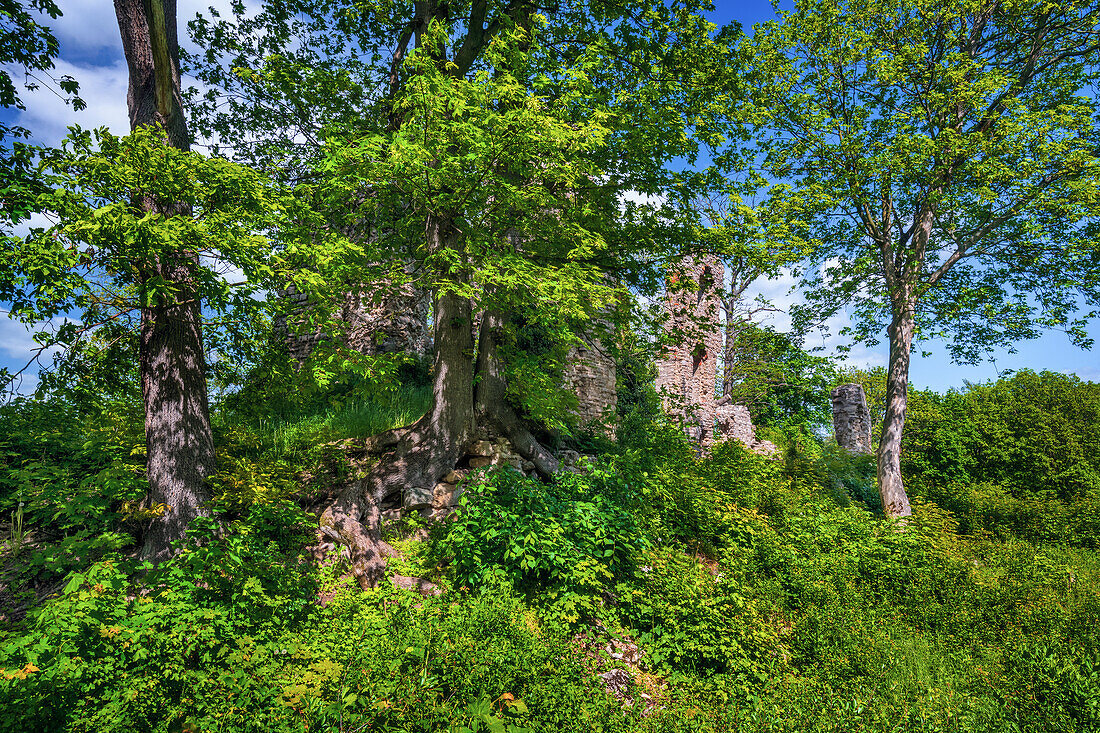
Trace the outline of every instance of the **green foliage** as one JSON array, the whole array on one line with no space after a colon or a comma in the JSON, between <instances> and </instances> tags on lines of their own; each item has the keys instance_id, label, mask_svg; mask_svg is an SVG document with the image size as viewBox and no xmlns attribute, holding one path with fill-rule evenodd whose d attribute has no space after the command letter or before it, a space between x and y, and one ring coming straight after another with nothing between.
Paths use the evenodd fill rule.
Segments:
<instances>
[{"instance_id":1,"label":"green foliage","mask_svg":"<svg viewBox=\"0 0 1100 733\"><path fill-rule=\"evenodd\" d=\"M836 370L831 360L806 353L801 346L788 336L768 328L747 324L736 335L726 357L732 364L724 380L726 389L735 403L749 406L755 426L780 428L806 424L816 427L832 424L828 390L836 378Z\"/></svg>"},{"instance_id":2,"label":"green foliage","mask_svg":"<svg viewBox=\"0 0 1100 733\"><path fill-rule=\"evenodd\" d=\"M591 466L583 473L564 473L548 485L507 469L464 482L461 509L433 550L438 562L449 562L448 573L454 585L480 589L503 585L534 596L555 617L570 623L600 616L604 597L616 580L631 572L640 552L649 545L632 516L621 503L631 491L620 475L606 468Z\"/></svg>"},{"instance_id":3,"label":"green foliage","mask_svg":"<svg viewBox=\"0 0 1100 733\"><path fill-rule=\"evenodd\" d=\"M1095 547L1095 524L1100 496L1100 447L1094 427L1100 417L1100 386L1070 376L1026 371L987 385L969 385L965 391L937 395L926 391L912 394L909 418L910 430L904 445L903 467L915 490L951 510L957 516L965 532L987 531L1003 538L1014 536L1042 542L1073 542Z\"/></svg>"},{"instance_id":4,"label":"green foliage","mask_svg":"<svg viewBox=\"0 0 1100 733\"><path fill-rule=\"evenodd\" d=\"M300 513L285 504L259 508L232 526L222 539L209 519L195 524L191 547L139 583L117 563L105 562L69 576L62 596L36 609L15 633L8 632L0 643L1 666L37 670L24 678L4 673L3 729L102 730L162 729L180 719L194 697L226 680L226 669L231 679L247 679L251 633L266 631L268 635L304 618L311 611L314 587L297 558L304 527ZM278 538L290 535L292 550L280 546ZM272 698L257 694L252 703ZM256 709L261 718L270 711Z\"/></svg>"},{"instance_id":5,"label":"green foliage","mask_svg":"<svg viewBox=\"0 0 1100 733\"><path fill-rule=\"evenodd\" d=\"M673 547L647 553L644 564L632 583L620 587L623 620L640 633L638 640L646 650L648 663L655 669L663 671L676 670L702 676L724 674L737 681L736 688L742 694L767 678L768 664L778 642L776 631L765 623L760 600L753 597L753 590L739 583L736 575L717 566L713 569Z\"/></svg>"},{"instance_id":6,"label":"green foliage","mask_svg":"<svg viewBox=\"0 0 1100 733\"><path fill-rule=\"evenodd\" d=\"M592 694L579 661L563 640L540 631L532 612L506 593L465 599L460 603L427 599L386 586L363 594L340 586L325 609L313 603L316 589L289 556L257 541L253 539L206 539L213 549L194 548L139 585L114 565L104 563L71 578L62 597L36 611L25 632L0 639L0 730L103 730L294 731L372 727L391 731L464 730L570 730L576 720L609 729L625 718L612 702ZM259 575L241 571L269 564Z\"/></svg>"},{"instance_id":7,"label":"green foliage","mask_svg":"<svg viewBox=\"0 0 1100 733\"><path fill-rule=\"evenodd\" d=\"M5 0L0 13L0 108L25 108L11 72L24 73L24 84L29 91L38 87L36 73L52 71L59 48L56 38L42 16L56 19L62 14L53 0ZM42 191L43 183L33 166L33 148L12 138L27 138L31 132L19 126L9 126L9 117L0 123L0 236L7 234L6 225L24 221L34 209L33 200ZM52 81L56 88L77 111L86 105L77 95L78 84L71 76L65 75Z\"/></svg>"},{"instance_id":8,"label":"green foliage","mask_svg":"<svg viewBox=\"0 0 1100 733\"><path fill-rule=\"evenodd\" d=\"M351 730L361 727L398 731L708 731L991 730L1086 731L1096 727L1097 662L1100 656L1100 559L1080 540L1040 547L1018 538L1024 531L963 533L968 520L919 499L905 529L879 518L858 500L866 462L814 445L809 434L790 433L784 456L769 460L727 443L698 459L678 428L653 426L598 464L547 485L508 470L470 478L462 510L421 545L411 538L395 542L405 555L393 571L421 575L443 562L445 595L427 598L383 584L367 593L328 570L305 566L301 550L316 526L295 504L297 468L254 431L225 424L219 433L219 471L213 482L221 524L199 519L187 550L160 569L143 574L117 560L76 566L61 595L0 628L0 730ZM82 454L66 414L51 425L30 401L6 412L9 447L66 463ZM637 701L631 710L605 693L592 661L569 636L576 630L630 637L643 653L624 691ZM118 435L97 444L103 456L123 451ZM656 702L647 715L639 715L643 690Z\"/></svg>"},{"instance_id":9,"label":"green foliage","mask_svg":"<svg viewBox=\"0 0 1100 733\"><path fill-rule=\"evenodd\" d=\"M101 130L90 133L74 129L61 150L45 152L44 168L49 172L52 189L38 198L38 208L53 215L59 223L48 229L35 228L25 240L5 241L5 269L0 285L0 297L11 302L11 315L29 320L46 318L79 308L88 324L108 323L125 315L132 309L172 297L174 284L140 277L143 266L170 253L183 251L213 259L220 267L231 266L240 269L249 280L242 288L221 277L216 267L195 267L192 285L207 306L221 312L231 305L243 305L273 277L269 240L254 232L277 224L283 205L274 189L259 175L224 159L206 157L169 147L156 129L147 127L121 139ZM148 199L161 213L145 212L133 206L134 197ZM140 283L141 293L126 292Z\"/></svg>"},{"instance_id":10,"label":"green foliage","mask_svg":"<svg viewBox=\"0 0 1100 733\"><path fill-rule=\"evenodd\" d=\"M24 582L40 574L54 577L88 565L133 542L131 532L142 515L139 505L146 488L140 465L143 454L143 436L135 428L133 412L125 404L109 403L94 417L58 400L44 402L22 399L0 408L0 433L5 436L0 445L0 511L10 515L19 514L24 548L19 566Z\"/></svg>"},{"instance_id":11,"label":"green foliage","mask_svg":"<svg viewBox=\"0 0 1100 733\"><path fill-rule=\"evenodd\" d=\"M853 315L853 326L844 330L858 340L876 344L888 322L913 319L917 339L951 337L950 351L957 359L972 360L1005 341L1035 337L1043 327L1064 328L1077 343L1089 342L1084 328L1097 301L1097 259L1090 224L1098 216L1095 100L1087 93L1097 71L1084 57L1096 52L1092 38L1099 12L1090 2L1065 2L1052 6L1036 1L991 6L983 0L946 4L933 0L859 1L801 0L778 22L765 24L744 43L752 70L762 78L751 120L766 174L774 181L760 218L773 222L772 236L813 246L806 305L794 309L799 323L818 323L843 308ZM1032 65L1020 49L1031 48L1052 62Z\"/></svg>"}]
</instances>

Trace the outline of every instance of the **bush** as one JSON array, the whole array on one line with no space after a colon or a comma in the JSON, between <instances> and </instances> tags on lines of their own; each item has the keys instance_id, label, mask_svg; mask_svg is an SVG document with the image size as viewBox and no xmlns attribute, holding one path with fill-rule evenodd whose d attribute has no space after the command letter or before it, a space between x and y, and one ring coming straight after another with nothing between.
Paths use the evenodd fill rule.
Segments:
<instances>
[{"instance_id":1,"label":"bush","mask_svg":"<svg viewBox=\"0 0 1100 733\"><path fill-rule=\"evenodd\" d=\"M432 550L434 561L448 564L448 573L454 585L480 590L505 585L523 593L569 624L598 614L615 580L633 571L639 553L650 544L633 517L620 503L631 490L619 475L606 467L587 466L584 473L562 473L549 485L507 468L469 478L464 486L460 509Z\"/></svg>"}]
</instances>

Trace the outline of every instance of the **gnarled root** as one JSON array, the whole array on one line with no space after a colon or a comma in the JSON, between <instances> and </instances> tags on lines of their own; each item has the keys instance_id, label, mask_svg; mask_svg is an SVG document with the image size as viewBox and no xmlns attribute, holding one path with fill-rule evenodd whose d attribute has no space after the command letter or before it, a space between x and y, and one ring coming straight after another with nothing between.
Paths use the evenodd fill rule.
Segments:
<instances>
[{"instance_id":1,"label":"gnarled root","mask_svg":"<svg viewBox=\"0 0 1100 733\"><path fill-rule=\"evenodd\" d=\"M385 576L386 558L396 556L396 551L381 539L381 516L377 505L363 492L362 481L357 481L322 512L318 529L318 541L315 546L315 559L319 553L323 556L328 547L338 545L346 547L349 553L350 569L362 588L372 587Z\"/></svg>"}]
</instances>

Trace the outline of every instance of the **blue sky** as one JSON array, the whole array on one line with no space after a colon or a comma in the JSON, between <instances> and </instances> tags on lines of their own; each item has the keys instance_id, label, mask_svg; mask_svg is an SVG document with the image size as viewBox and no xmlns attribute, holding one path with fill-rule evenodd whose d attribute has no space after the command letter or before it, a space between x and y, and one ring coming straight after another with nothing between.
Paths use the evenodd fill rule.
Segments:
<instances>
[{"instance_id":1,"label":"blue sky","mask_svg":"<svg viewBox=\"0 0 1100 733\"><path fill-rule=\"evenodd\" d=\"M88 109L76 114L48 90L22 94L28 110L17 113L7 110L0 113L4 120L14 121L33 131L38 142L53 144L61 139L70 123L89 128L104 125L117 133L126 133L128 126L125 102L127 79L117 25L111 4L100 0L57 0L64 15L51 23L62 49L55 74L71 74L81 83L81 95L88 103ZM993 360L971 366L952 365L943 348L934 342L922 346L932 354L926 358L915 352L911 369L911 383L914 387L941 390L962 386L964 380L978 382L996 378L1001 371L1027 369L1073 372L1085 379L1100 381L1100 352L1076 349L1063 334L1050 333L1035 341L1018 343L1015 355L1006 348L995 349ZM18 370L26 361L33 343L27 330L0 314L0 366ZM750 0L743 2L718 2L711 20L720 25L736 19L748 30L756 23L775 18L771 4L764 0ZM788 292L795 279L789 277L776 281L758 283L755 291L782 307L798 297ZM881 366L886 364L885 343L873 349L855 348L847 358L858 366ZM207 5L228 6L226 0L178 0L182 42L186 42L184 23ZM841 342L835 337L808 336L806 346L825 346L827 354ZM784 329L788 321L781 312L769 318L777 328ZM1100 323L1091 323L1090 335L1100 343ZM34 385L33 375L24 384L24 391ZM837 329L844 323L837 321L830 325Z\"/></svg>"}]
</instances>

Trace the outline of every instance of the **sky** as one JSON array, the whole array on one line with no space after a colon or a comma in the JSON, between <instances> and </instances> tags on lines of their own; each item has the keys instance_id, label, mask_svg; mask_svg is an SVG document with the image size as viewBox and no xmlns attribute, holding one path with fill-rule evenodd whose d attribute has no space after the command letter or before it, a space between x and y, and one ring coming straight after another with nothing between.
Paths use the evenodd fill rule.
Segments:
<instances>
[{"instance_id":1,"label":"sky","mask_svg":"<svg viewBox=\"0 0 1100 733\"><path fill-rule=\"evenodd\" d=\"M63 138L69 125L78 124L85 128L105 126L119 135L128 132L126 105L127 73L112 5L102 0L57 0L63 16L49 23L59 41L60 53L54 76L71 75L81 84L81 96L89 106L77 114L43 84L38 91L21 93L26 111L0 110L0 118L32 130L36 143L55 144ZM920 346L931 354L925 357L916 348L910 370L910 385L917 389L930 388L939 391L962 387L965 381L973 383L996 379L999 375L1023 369L1050 370L1076 374L1085 380L1100 381L1100 350L1083 351L1073 346L1064 334L1050 332L1039 339L1015 344L1015 354L1008 344L995 350L992 359L976 365L963 366L952 364L943 346L933 341ZM8 319L0 304L0 366L15 370L24 366L35 344L26 328ZM766 0L717 1L711 20L720 26L736 20L748 31L754 24L775 18L771 3ZM767 317L766 322L780 330L786 330L790 323L783 310L799 298L791 289L798 279L789 273L777 280L757 282L752 294L766 297L781 310ZM857 346L845 357L849 363L862 367L886 366L886 343L871 348ZM185 22L210 5L225 7L228 0L178 0L181 43L187 44ZM823 354L830 355L844 342L834 333L845 324L842 317L830 323L832 335L807 335L806 347L824 347ZM1100 323L1092 322L1088 331L1100 347ZM32 390L38 378L28 373L21 391Z\"/></svg>"}]
</instances>

